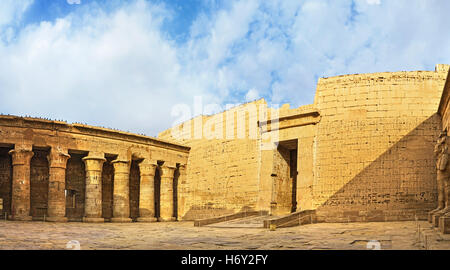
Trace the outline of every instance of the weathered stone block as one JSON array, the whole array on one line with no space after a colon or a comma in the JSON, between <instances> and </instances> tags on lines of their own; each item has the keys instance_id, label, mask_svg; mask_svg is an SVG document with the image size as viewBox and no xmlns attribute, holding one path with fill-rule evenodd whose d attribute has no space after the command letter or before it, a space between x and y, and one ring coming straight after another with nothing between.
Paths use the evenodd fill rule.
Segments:
<instances>
[{"instance_id":1,"label":"weathered stone block","mask_svg":"<svg viewBox=\"0 0 450 270\"><path fill-rule=\"evenodd\" d=\"M441 216L439 219L439 231L444 234L449 234L450 232L450 217L446 216Z\"/></svg>"}]
</instances>

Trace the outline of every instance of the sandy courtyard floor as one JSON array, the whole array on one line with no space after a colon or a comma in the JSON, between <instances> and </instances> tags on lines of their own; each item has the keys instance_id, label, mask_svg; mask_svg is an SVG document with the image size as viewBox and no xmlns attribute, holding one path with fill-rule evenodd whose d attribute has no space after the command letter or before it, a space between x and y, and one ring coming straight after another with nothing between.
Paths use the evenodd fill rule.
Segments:
<instances>
[{"instance_id":1,"label":"sandy courtyard floor","mask_svg":"<svg viewBox=\"0 0 450 270\"><path fill-rule=\"evenodd\" d=\"M107 223L101 224L71 223L27 222L0 221L0 249L12 250L17 249L66 249L68 242L72 240L78 241L82 250L91 249L227 249L356 249L367 249L367 243L371 240L376 240L380 245L381 249L450 249L450 236L440 234L426 222L347 223L331 224L313 224L296 227L279 229L272 231L260 228L231 228L209 227L194 227L192 222L156 223L131 223L127 224Z\"/></svg>"}]
</instances>

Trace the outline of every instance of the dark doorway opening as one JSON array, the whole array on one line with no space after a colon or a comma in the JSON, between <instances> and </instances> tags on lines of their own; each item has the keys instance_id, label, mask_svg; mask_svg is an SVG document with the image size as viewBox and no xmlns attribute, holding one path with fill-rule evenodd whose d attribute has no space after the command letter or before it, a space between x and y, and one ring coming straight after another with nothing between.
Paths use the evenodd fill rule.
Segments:
<instances>
[{"instance_id":1,"label":"dark doorway opening","mask_svg":"<svg viewBox=\"0 0 450 270\"><path fill-rule=\"evenodd\" d=\"M68 219L68 221L79 221L81 222L84 215L85 193L85 184L86 180L85 165L82 159L84 157L88 154L84 153L73 152L69 151L70 157L67 162L65 184L66 182L66 216Z\"/></svg>"},{"instance_id":2,"label":"dark doorway opening","mask_svg":"<svg viewBox=\"0 0 450 270\"><path fill-rule=\"evenodd\" d=\"M179 170L179 166L178 164L177 169L174 174L173 191L173 200L174 204L173 207L174 211L173 215L177 220L178 218L178 183L180 174Z\"/></svg>"},{"instance_id":3,"label":"dark doorway opening","mask_svg":"<svg viewBox=\"0 0 450 270\"><path fill-rule=\"evenodd\" d=\"M158 166L155 172L154 185L154 198L155 212L155 216L156 218L160 218L160 197L161 191L160 193L161 179L160 166L164 163L159 161L158 162Z\"/></svg>"},{"instance_id":4,"label":"dark doorway opening","mask_svg":"<svg viewBox=\"0 0 450 270\"><path fill-rule=\"evenodd\" d=\"M130 211L130 218L134 221L136 221L139 216L139 209L140 187L140 174L139 161L135 160L132 160L130 170L130 178L129 189Z\"/></svg>"},{"instance_id":5,"label":"dark doorway opening","mask_svg":"<svg viewBox=\"0 0 450 270\"><path fill-rule=\"evenodd\" d=\"M0 218L4 218L10 215L11 213L12 186L12 159L10 155L9 156L9 151L13 149L13 146L9 147L0 147L0 214Z\"/></svg>"},{"instance_id":6,"label":"dark doorway opening","mask_svg":"<svg viewBox=\"0 0 450 270\"><path fill-rule=\"evenodd\" d=\"M290 176L292 183L292 207L291 212L295 212L297 209L297 173L298 175L297 168L297 149L292 149L294 150L290 150Z\"/></svg>"},{"instance_id":7,"label":"dark doorway opening","mask_svg":"<svg viewBox=\"0 0 450 270\"><path fill-rule=\"evenodd\" d=\"M47 157L49 153L49 150L39 149L33 149L34 154L31 160L30 187L30 199L31 203L30 207L31 211L30 215L32 216L33 220L43 220L47 213L48 203L48 196L49 174L49 166Z\"/></svg>"},{"instance_id":8,"label":"dark doorway opening","mask_svg":"<svg viewBox=\"0 0 450 270\"><path fill-rule=\"evenodd\" d=\"M111 162L117 157L115 156L106 156L106 160L103 164L102 173L102 216L106 222L109 222L113 216L113 199L114 177L114 167Z\"/></svg>"}]
</instances>

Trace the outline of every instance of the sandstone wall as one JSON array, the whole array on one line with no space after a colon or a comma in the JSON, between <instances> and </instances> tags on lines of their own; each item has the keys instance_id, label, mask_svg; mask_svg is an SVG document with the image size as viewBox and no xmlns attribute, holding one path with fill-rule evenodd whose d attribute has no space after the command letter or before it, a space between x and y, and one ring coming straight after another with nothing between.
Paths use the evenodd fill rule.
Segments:
<instances>
[{"instance_id":1,"label":"sandstone wall","mask_svg":"<svg viewBox=\"0 0 450 270\"><path fill-rule=\"evenodd\" d=\"M441 117L442 121L442 130L448 129L447 130L448 134L450 134L450 82L450 72L449 70L449 75L447 79L445 84L443 93L440 102L439 106L438 113ZM446 71L444 68L444 72Z\"/></svg>"},{"instance_id":2,"label":"sandstone wall","mask_svg":"<svg viewBox=\"0 0 450 270\"><path fill-rule=\"evenodd\" d=\"M436 207L436 175L433 148L440 129L440 119L436 114L440 98L447 75L445 71L438 70L434 72L421 71L413 72L378 73L373 74L342 76L319 80L314 104L320 111L322 120L318 123L315 150L315 158L313 192L313 207L318 209L319 221L375 221L413 219L416 215L420 218L425 218L426 212Z\"/></svg>"},{"instance_id":3,"label":"sandstone wall","mask_svg":"<svg viewBox=\"0 0 450 270\"><path fill-rule=\"evenodd\" d=\"M259 190L260 153L257 130L258 112L258 106L265 105L264 101L260 100L237 107L229 111L209 116L200 116L175 127L176 132L170 129L159 134L158 138L173 141L190 147L186 179L178 183L178 215L184 219L189 220L222 215L250 209L255 209L257 205ZM245 122L238 123L238 116L244 116ZM244 127L243 134L238 133L243 131L239 127ZM255 132L251 137L250 132Z\"/></svg>"}]
</instances>

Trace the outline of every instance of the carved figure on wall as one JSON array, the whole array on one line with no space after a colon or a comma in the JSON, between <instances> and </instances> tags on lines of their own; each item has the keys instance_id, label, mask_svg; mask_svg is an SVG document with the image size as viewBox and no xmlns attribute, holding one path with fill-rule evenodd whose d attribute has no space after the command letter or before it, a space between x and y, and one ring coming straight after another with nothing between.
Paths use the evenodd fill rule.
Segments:
<instances>
[{"instance_id":1,"label":"carved figure on wall","mask_svg":"<svg viewBox=\"0 0 450 270\"><path fill-rule=\"evenodd\" d=\"M449 185L450 169L448 169L449 157L448 153L447 138L447 130L443 130L440 135L435 146L434 152L437 157L437 161L436 165L437 171L437 178L438 200L438 208L430 212L431 215L437 215L441 216L445 214L450 212L449 195Z\"/></svg>"}]
</instances>

